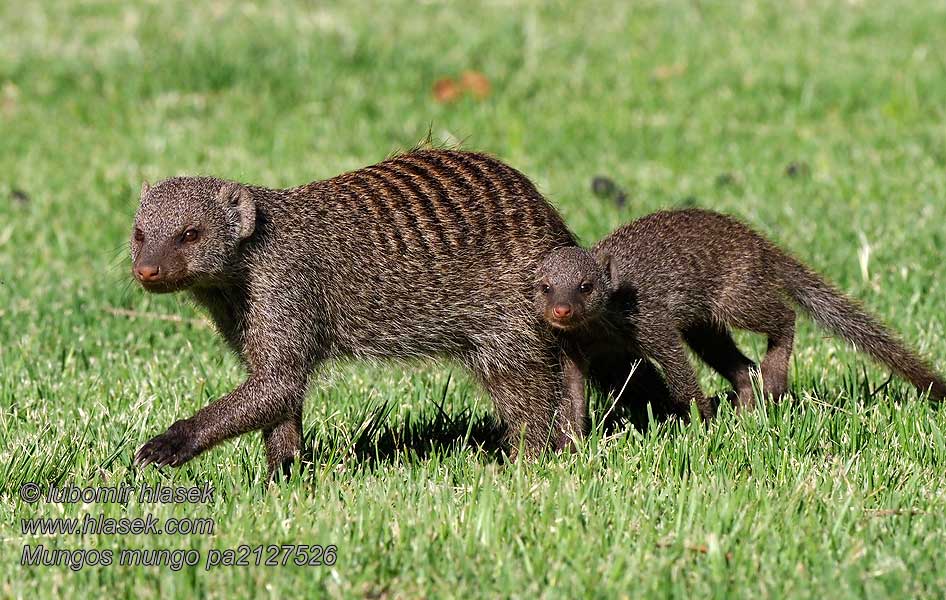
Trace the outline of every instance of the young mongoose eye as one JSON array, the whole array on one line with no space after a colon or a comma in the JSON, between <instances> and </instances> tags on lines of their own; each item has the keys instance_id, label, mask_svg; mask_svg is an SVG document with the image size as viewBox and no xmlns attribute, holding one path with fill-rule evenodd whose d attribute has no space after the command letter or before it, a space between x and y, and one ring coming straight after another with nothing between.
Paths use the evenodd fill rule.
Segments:
<instances>
[{"instance_id":1,"label":"young mongoose eye","mask_svg":"<svg viewBox=\"0 0 946 600\"><path fill-rule=\"evenodd\" d=\"M196 241L199 237L199 233L197 229L191 228L185 231L182 236L182 242L187 243Z\"/></svg>"},{"instance_id":2,"label":"young mongoose eye","mask_svg":"<svg viewBox=\"0 0 946 600\"><path fill-rule=\"evenodd\" d=\"M144 240L144 234L142 230L138 228L134 228L134 240L138 242L143 242Z\"/></svg>"},{"instance_id":3,"label":"young mongoose eye","mask_svg":"<svg viewBox=\"0 0 946 600\"><path fill-rule=\"evenodd\" d=\"M540 291L544 294L547 294L551 292L551 286L545 283L541 283L539 287L540 287Z\"/></svg>"},{"instance_id":4,"label":"young mongoose eye","mask_svg":"<svg viewBox=\"0 0 946 600\"><path fill-rule=\"evenodd\" d=\"M583 282L579 287L579 291L583 294L590 294L592 291L593 287L591 283L587 282Z\"/></svg>"}]
</instances>

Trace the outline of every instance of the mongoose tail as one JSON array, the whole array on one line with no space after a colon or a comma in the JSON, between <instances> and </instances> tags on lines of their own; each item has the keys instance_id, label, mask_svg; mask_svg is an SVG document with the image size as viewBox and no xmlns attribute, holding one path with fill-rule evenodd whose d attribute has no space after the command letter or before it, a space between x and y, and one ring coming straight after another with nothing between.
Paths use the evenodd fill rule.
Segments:
<instances>
[{"instance_id":1,"label":"mongoose tail","mask_svg":"<svg viewBox=\"0 0 946 600\"><path fill-rule=\"evenodd\" d=\"M901 342L896 334L883 325L856 302L848 298L810 269L789 256L779 253L785 274L784 286L794 300L819 324L839 336L847 340L876 360L886 365L909 381L922 392L929 391L930 397L940 400L946 399L946 382L934 372L930 365Z\"/></svg>"}]
</instances>

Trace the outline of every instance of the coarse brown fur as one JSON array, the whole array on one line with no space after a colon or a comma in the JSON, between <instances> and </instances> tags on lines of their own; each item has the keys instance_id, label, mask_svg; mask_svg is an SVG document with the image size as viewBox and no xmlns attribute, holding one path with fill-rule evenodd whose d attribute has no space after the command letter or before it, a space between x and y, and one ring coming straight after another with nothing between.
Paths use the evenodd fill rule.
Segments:
<instances>
[{"instance_id":1,"label":"coarse brown fur","mask_svg":"<svg viewBox=\"0 0 946 600\"><path fill-rule=\"evenodd\" d=\"M584 408L583 383L574 381L582 372L607 391L615 391L635 358L643 357L658 365L665 378L671 402L678 414L686 415L691 401L695 401L702 417L709 420L716 412L713 403L704 396L683 348L685 344L733 385L736 405L745 408L755 403L749 373L757 366L737 348L728 329L742 329L767 335L769 347L760 367L764 394L778 398L785 394L795 326L794 302L806 311L817 323L850 342L936 399L946 398L946 384L923 359L904 346L895 334L810 269L737 220L721 214L697 209L653 213L620 228L587 251L569 248L552 252L539 269L535 296L537 309L552 326L567 333L569 351L564 362L573 419L580 419ZM664 389L653 380L653 370L643 372L658 396Z\"/></svg>"},{"instance_id":2,"label":"coarse brown fur","mask_svg":"<svg viewBox=\"0 0 946 600\"><path fill-rule=\"evenodd\" d=\"M292 460L300 451L303 402L310 373L325 361L341 357L407 359L446 356L467 366L488 391L507 430L507 441L515 447L521 434L528 453L566 445L568 425L555 415L563 394L558 341L535 315L531 305L533 276L541 260L553 250L576 244L573 236L555 210L520 172L484 154L443 150L418 150L333 178L290 189L269 189L203 177L176 177L143 189L131 243L134 273L145 288L159 293L186 289L209 312L221 334L244 363L250 375L238 388L145 444L136 455L137 464L180 465L225 439L258 429L263 431L270 472Z\"/></svg>"}]
</instances>

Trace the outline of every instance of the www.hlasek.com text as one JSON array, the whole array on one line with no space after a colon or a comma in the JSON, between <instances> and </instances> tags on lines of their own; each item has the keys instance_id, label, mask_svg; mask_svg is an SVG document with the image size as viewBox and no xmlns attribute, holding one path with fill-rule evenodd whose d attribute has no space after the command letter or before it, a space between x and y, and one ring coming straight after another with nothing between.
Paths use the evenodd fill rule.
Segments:
<instances>
[{"instance_id":1,"label":"www.hlasek.com text","mask_svg":"<svg viewBox=\"0 0 946 600\"><path fill-rule=\"evenodd\" d=\"M149 513L143 517L108 517L101 513L97 515L87 514L80 518L21 518L21 534L26 535L126 535L134 534L149 535L213 535L215 531L215 520L209 517L194 518L190 517L176 518L172 517L162 520Z\"/></svg>"}]
</instances>

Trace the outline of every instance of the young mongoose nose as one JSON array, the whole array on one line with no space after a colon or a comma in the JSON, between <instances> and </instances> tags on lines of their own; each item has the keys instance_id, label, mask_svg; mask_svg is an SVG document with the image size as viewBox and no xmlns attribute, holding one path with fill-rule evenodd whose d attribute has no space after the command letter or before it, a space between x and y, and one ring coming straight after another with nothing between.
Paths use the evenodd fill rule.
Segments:
<instances>
[{"instance_id":1,"label":"young mongoose nose","mask_svg":"<svg viewBox=\"0 0 946 600\"><path fill-rule=\"evenodd\" d=\"M572 314L572 308L568 305L556 305L553 309L554 317L561 318L566 318Z\"/></svg>"},{"instance_id":2,"label":"young mongoose nose","mask_svg":"<svg viewBox=\"0 0 946 600\"><path fill-rule=\"evenodd\" d=\"M161 278L160 267L156 265L140 265L135 267L134 272L135 275L138 280L144 282L150 282L157 281Z\"/></svg>"}]
</instances>

